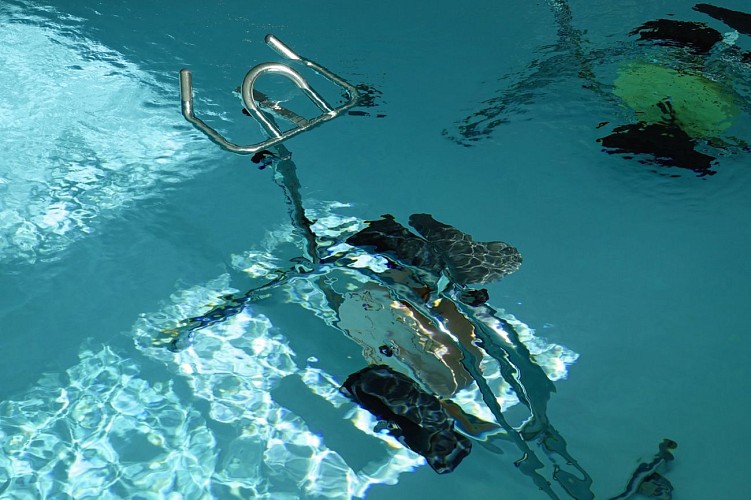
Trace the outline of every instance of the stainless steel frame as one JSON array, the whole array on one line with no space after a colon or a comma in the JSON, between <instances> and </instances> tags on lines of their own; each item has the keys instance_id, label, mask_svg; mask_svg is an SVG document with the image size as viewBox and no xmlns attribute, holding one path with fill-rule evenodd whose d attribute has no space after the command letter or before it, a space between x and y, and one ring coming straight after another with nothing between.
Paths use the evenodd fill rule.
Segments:
<instances>
[{"instance_id":1,"label":"stainless steel frame","mask_svg":"<svg viewBox=\"0 0 751 500\"><path fill-rule=\"evenodd\" d=\"M257 144L241 146L229 141L217 131L199 118L195 116L193 102L192 75L189 69L180 69L180 86L182 114L187 120L225 150L239 154L252 154L280 143L296 135L334 118L356 104L359 96L355 87L326 68L299 55L272 34L265 36L265 43L285 58L303 65L309 68L345 90L349 99L345 104L335 107L328 104L296 70L284 64L268 62L259 64L250 69L244 78L241 88L243 104L250 115L259 122L270 138ZM276 73L289 79L323 112L316 117L309 119L300 116L274 103L261 93L254 90L255 81L265 73ZM296 127L282 132L273 122L262 108L267 109L281 118L293 123Z\"/></svg>"}]
</instances>

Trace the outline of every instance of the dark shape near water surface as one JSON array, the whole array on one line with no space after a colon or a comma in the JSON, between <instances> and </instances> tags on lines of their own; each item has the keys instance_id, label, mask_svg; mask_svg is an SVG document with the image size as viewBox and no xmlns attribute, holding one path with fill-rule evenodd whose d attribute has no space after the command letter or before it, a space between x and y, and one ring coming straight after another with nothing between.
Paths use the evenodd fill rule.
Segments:
<instances>
[{"instance_id":1,"label":"dark shape near water surface","mask_svg":"<svg viewBox=\"0 0 751 500\"><path fill-rule=\"evenodd\" d=\"M670 439L665 439L660 443L658 452L650 462L641 463L633 473L623 493L609 500L626 500L631 498L638 493L643 496L649 498L654 498L660 500L672 500L673 487L670 481L663 475L664 471L674 459L673 452L678 446L676 442Z\"/></svg>"},{"instance_id":2,"label":"dark shape near water surface","mask_svg":"<svg viewBox=\"0 0 751 500\"><path fill-rule=\"evenodd\" d=\"M488 242L475 242L471 236L451 226L435 220L428 214L412 214L409 219L409 223L424 237L431 243L433 248L447 265L449 274L454 282L462 285L472 283L488 283L499 279L508 274L515 272L521 266L522 258L517 249L512 246L500 241Z\"/></svg>"},{"instance_id":3,"label":"dark shape near water surface","mask_svg":"<svg viewBox=\"0 0 751 500\"><path fill-rule=\"evenodd\" d=\"M693 10L706 14L722 22L741 33L751 35L751 14L715 6L709 4L699 3L694 6Z\"/></svg>"},{"instance_id":4,"label":"dark shape near water surface","mask_svg":"<svg viewBox=\"0 0 751 500\"><path fill-rule=\"evenodd\" d=\"M366 108L372 108L378 106L382 96L382 92L371 85L363 83L355 85L359 95L357 107ZM355 116L371 116L370 112L358 110L350 110L347 114ZM382 118L386 116L384 113L377 113L376 118ZM344 98L347 98L345 94Z\"/></svg>"},{"instance_id":5,"label":"dark shape near water surface","mask_svg":"<svg viewBox=\"0 0 751 500\"><path fill-rule=\"evenodd\" d=\"M484 289L466 289L461 291L458 295L459 300L464 303L473 307L478 307L486 303L489 299L489 295L488 290L483 288Z\"/></svg>"},{"instance_id":6,"label":"dark shape near water surface","mask_svg":"<svg viewBox=\"0 0 751 500\"><path fill-rule=\"evenodd\" d=\"M265 149L257 152L251 157L251 162L259 165L259 170L262 170L271 165L274 160L279 158L271 152Z\"/></svg>"},{"instance_id":7,"label":"dark shape near water surface","mask_svg":"<svg viewBox=\"0 0 751 500\"><path fill-rule=\"evenodd\" d=\"M696 141L674 123L656 123L652 124L638 123L616 127L611 134L598 140L609 154L623 154L624 158L631 159L634 154L648 155L638 160L642 163L646 163L669 167L677 167L691 170L702 176L716 174L711 168L715 157L699 152L695 150Z\"/></svg>"},{"instance_id":8,"label":"dark shape near water surface","mask_svg":"<svg viewBox=\"0 0 751 500\"><path fill-rule=\"evenodd\" d=\"M386 213L382 218L374 221L368 221L368 226L348 238L346 242L351 245L372 250L378 253L391 255L398 261L408 265L417 267L437 275L441 272L442 264L441 259L432 250L429 243L425 240L415 235L396 221L392 215Z\"/></svg>"},{"instance_id":9,"label":"dark shape near water surface","mask_svg":"<svg viewBox=\"0 0 751 500\"><path fill-rule=\"evenodd\" d=\"M384 344L379 347L379 352L383 355L387 357L392 357L394 353L392 348L389 346Z\"/></svg>"},{"instance_id":10,"label":"dark shape near water surface","mask_svg":"<svg viewBox=\"0 0 751 500\"><path fill-rule=\"evenodd\" d=\"M721 33L702 23L661 19L657 20L649 21L631 31L629 35L639 35L639 40L652 41L659 45L685 47L696 53L708 53L715 44L723 39Z\"/></svg>"},{"instance_id":11,"label":"dark shape near water surface","mask_svg":"<svg viewBox=\"0 0 751 500\"><path fill-rule=\"evenodd\" d=\"M442 474L452 472L471 451L471 441L454 430L454 421L435 396L426 392L408 377L384 365L372 365L349 376L341 388L341 392L386 424L383 428L410 449L424 457L428 463L437 473Z\"/></svg>"},{"instance_id":12,"label":"dark shape near water surface","mask_svg":"<svg viewBox=\"0 0 751 500\"><path fill-rule=\"evenodd\" d=\"M429 214L413 214L408 221L423 237L417 236L394 220L393 216L386 214L382 219L369 222L367 227L347 239L347 243L359 247L372 248L375 252L393 255L399 261L422 269L438 275L444 270L453 282L460 285L489 283L517 270L523 261L520 253L513 247L503 242L477 242L469 235L451 226L437 221Z\"/></svg>"}]
</instances>

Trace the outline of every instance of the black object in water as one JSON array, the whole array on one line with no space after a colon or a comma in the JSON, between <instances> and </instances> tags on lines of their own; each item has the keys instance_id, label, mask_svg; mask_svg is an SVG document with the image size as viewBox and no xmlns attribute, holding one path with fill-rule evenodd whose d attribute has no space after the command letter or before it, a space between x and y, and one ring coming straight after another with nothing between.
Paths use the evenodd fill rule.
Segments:
<instances>
[{"instance_id":1,"label":"black object in water","mask_svg":"<svg viewBox=\"0 0 751 500\"><path fill-rule=\"evenodd\" d=\"M382 218L374 221L368 221L368 226L348 238L346 242L351 245L363 248L372 248L375 252L393 255L398 261L408 265L415 266L436 275L440 274L443 264L440 258L432 249L428 241L415 235L396 221L392 215L386 213Z\"/></svg>"},{"instance_id":2,"label":"black object in water","mask_svg":"<svg viewBox=\"0 0 751 500\"><path fill-rule=\"evenodd\" d=\"M708 4L701 3L695 5L692 9L708 15L722 22L741 33L751 35L751 14L715 6Z\"/></svg>"},{"instance_id":3,"label":"black object in water","mask_svg":"<svg viewBox=\"0 0 751 500\"><path fill-rule=\"evenodd\" d=\"M377 107L382 96L382 92L371 85L361 83L355 85L359 95L356 107L368 108ZM357 116L372 116L369 112L357 110L350 110L347 114ZM375 115L378 119L387 116L383 113L379 113Z\"/></svg>"},{"instance_id":4,"label":"black object in water","mask_svg":"<svg viewBox=\"0 0 751 500\"><path fill-rule=\"evenodd\" d=\"M663 166L679 167L692 170L701 176L716 174L711 168L712 163L716 158L695 150L695 141L684 131L676 125L671 123L656 123L652 124L638 123L616 127L610 135L598 139L608 153L629 155L634 154L642 154L652 156L648 159L639 159L643 163L652 163ZM632 156L624 156L630 159Z\"/></svg>"},{"instance_id":5,"label":"black object in water","mask_svg":"<svg viewBox=\"0 0 751 500\"><path fill-rule=\"evenodd\" d=\"M343 393L379 419L387 423L388 432L410 449L424 457L432 468L439 474L448 473L454 470L471 451L471 441L454 430L454 421L441 404L437 397L424 391L410 378L384 365L373 365L350 375L344 383L341 389Z\"/></svg>"},{"instance_id":6,"label":"black object in water","mask_svg":"<svg viewBox=\"0 0 751 500\"><path fill-rule=\"evenodd\" d=\"M670 481L659 472L658 470L667 468L668 464L674 460L673 452L677 447L677 443L670 439L665 439L660 443L658 453L654 456L653 460L647 463L641 463L633 473L623 493L609 500L624 500L629 499L638 493L649 498L655 498L661 500L668 500L672 499L673 487Z\"/></svg>"},{"instance_id":7,"label":"black object in water","mask_svg":"<svg viewBox=\"0 0 751 500\"><path fill-rule=\"evenodd\" d=\"M371 248L376 252L394 255L399 261L438 275L445 269L453 282L462 285L474 283L489 283L517 270L522 262L522 257L516 248L503 242L475 242L472 237L451 226L437 221L430 214L412 214L408 222L425 238L416 235L394 220L393 216L386 214L381 220L370 221L367 227L347 239L347 243L357 247Z\"/></svg>"},{"instance_id":8,"label":"black object in water","mask_svg":"<svg viewBox=\"0 0 751 500\"><path fill-rule=\"evenodd\" d=\"M483 288L484 289L466 289L459 292L458 297L461 302L473 307L478 307L488 302L489 298L488 290Z\"/></svg>"},{"instance_id":9,"label":"black object in water","mask_svg":"<svg viewBox=\"0 0 751 500\"><path fill-rule=\"evenodd\" d=\"M438 221L428 214L412 214L409 219L409 224L431 243L434 250L444 261L451 277L454 282L463 285L471 283L487 283L495 281L508 274L515 272L521 266L522 258L517 249L507 243L498 241L488 242L475 242L471 236L451 226Z\"/></svg>"},{"instance_id":10,"label":"black object in water","mask_svg":"<svg viewBox=\"0 0 751 500\"><path fill-rule=\"evenodd\" d=\"M268 166L272 164L273 160L278 159L278 157L271 152L265 149L257 152L251 157L251 162L259 165L258 169L262 170Z\"/></svg>"},{"instance_id":11,"label":"black object in water","mask_svg":"<svg viewBox=\"0 0 751 500\"><path fill-rule=\"evenodd\" d=\"M633 30L629 35L639 35L639 40L653 41L659 45L664 45L685 47L696 53L707 53L718 42L722 40L721 33L702 23L661 19L646 22Z\"/></svg>"}]
</instances>

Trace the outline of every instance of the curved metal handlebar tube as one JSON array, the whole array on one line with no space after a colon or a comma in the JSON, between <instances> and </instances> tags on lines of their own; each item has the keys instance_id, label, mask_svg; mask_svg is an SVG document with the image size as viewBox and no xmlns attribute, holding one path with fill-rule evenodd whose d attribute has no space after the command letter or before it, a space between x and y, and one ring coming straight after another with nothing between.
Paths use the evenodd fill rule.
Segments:
<instances>
[{"instance_id":1,"label":"curved metal handlebar tube","mask_svg":"<svg viewBox=\"0 0 751 500\"><path fill-rule=\"evenodd\" d=\"M272 34L267 34L265 38L265 42L278 53L284 57L301 63L315 71L334 83L344 88L350 96L350 101L344 105L346 110L356 104L359 94L356 88L340 77L326 68L311 60L305 58L296 53L275 36Z\"/></svg>"},{"instance_id":2,"label":"curved metal handlebar tube","mask_svg":"<svg viewBox=\"0 0 751 500\"><path fill-rule=\"evenodd\" d=\"M181 104L181 110L185 119L207 135L211 140L225 149L242 154L252 154L265 147L261 145L253 146L245 152L244 149L248 147L239 146L228 141L214 129L195 116L193 109L192 75L189 69L180 69L180 76Z\"/></svg>"},{"instance_id":3,"label":"curved metal handlebar tube","mask_svg":"<svg viewBox=\"0 0 751 500\"><path fill-rule=\"evenodd\" d=\"M317 63L301 57L273 35L266 35L266 43L279 54L286 58L303 64L344 89L350 99L341 106L333 107L327 103L297 71L281 63L262 63L250 69L243 80L241 91L244 106L250 115L260 123L271 138L257 144L242 146L233 143L224 138L220 133L195 116L193 104L192 75L189 69L181 69L180 77L181 110L185 119L205 134L214 142L228 151L240 154L252 154L275 145L337 116L357 103L359 95L355 87ZM293 123L297 126L283 133L264 112L257 102L259 93L254 90L255 80L265 73L275 73L290 79L323 113L312 119L304 119L275 103L272 108L282 117ZM261 104L266 104L267 99Z\"/></svg>"},{"instance_id":4,"label":"curved metal handlebar tube","mask_svg":"<svg viewBox=\"0 0 751 500\"><path fill-rule=\"evenodd\" d=\"M287 59L293 60L300 61L302 58L273 34L267 34L265 37L265 41L267 45L268 45L279 54Z\"/></svg>"},{"instance_id":5,"label":"curved metal handlebar tube","mask_svg":"<svg viewBox=\"0 0 751 500\"><path fill-rule=\"evenodd\" d=\"M326 119L334 118L336 114L330 105L316 92L312 88L300 74L291 68L280 63L264 63L256 66L247 73L243 81L241 88L241 93L244 105L249 113L260 122L269 134L273 137L280 137L284 135L264 114L258 106L254 97L254 86L256 79L265 73L278 73L288 78L309 97L320 110L331 117ZM301 127L307 128L311 127L313 119ZM319 118L325 116L320 114Z\"/></svg>"}]
</instances>

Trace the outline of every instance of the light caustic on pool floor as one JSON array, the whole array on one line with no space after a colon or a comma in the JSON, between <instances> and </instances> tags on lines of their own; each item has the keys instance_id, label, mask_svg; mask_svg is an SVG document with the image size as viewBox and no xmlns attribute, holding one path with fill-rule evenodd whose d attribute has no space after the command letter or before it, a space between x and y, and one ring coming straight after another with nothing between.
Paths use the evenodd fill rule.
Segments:
<instances>
[{"instance_id":1,"label":"light caustic on pool floor","mask_svg":"<svg viewBox=\"0 0 751 500\"><path fill-rule=\"evenodd\" d=\"M138 319L133 330L138 352L164 365L170 373L188 383L190 395L178 394L168 376L156 381L141 371L141 364L107 348L84 347L79 364L69 369L66 375L45 378L24 398L0 403L0 434L5 445L0 462L0 484L4 494L30 498L68 495L78 498L89 494L114 498L150 491L154 498L176 492L193 497L205 494L279 498L300 496L346 498L362 496L372 483L394 484L400 474L426 463L423 458L402 446L387 434L374 432L376 419L339 393L341 382L313 362L301 367L282 332L276 332L270 319L247 308L224 321L202 329L190 347L175 353L155 343L167 330L184 319L205 312L207 305L220 303L228 294L236 293L226 275L206 284L177 292L162 310ZM346 412L342 432L366 433L381 458L355 470L337 452L327 446L326 437L311 433L305 422L306 415L297 415L275 401L270 392L286 377L299 377L314 394ZM561 379L577 356L565 348L544 342L518 321L507 315L550 378ZM250 273L265 273L276 266L273 248L290 237L290 227L271 232L260 250L233 257L234 265ZM283 295L327 321L337 317L324 302L323 294L313 278L293 280ZM483 371L504 409L518 402L491 358L483 359ZM322 234L334 235L349 227L361 225L361 221L320 211L316 228ZM479 393L471 387L457 395L456 402L470 412L493 421ZM199 412L201 401L208 402L208 413Z\"/></svg>"}]
</instances>

